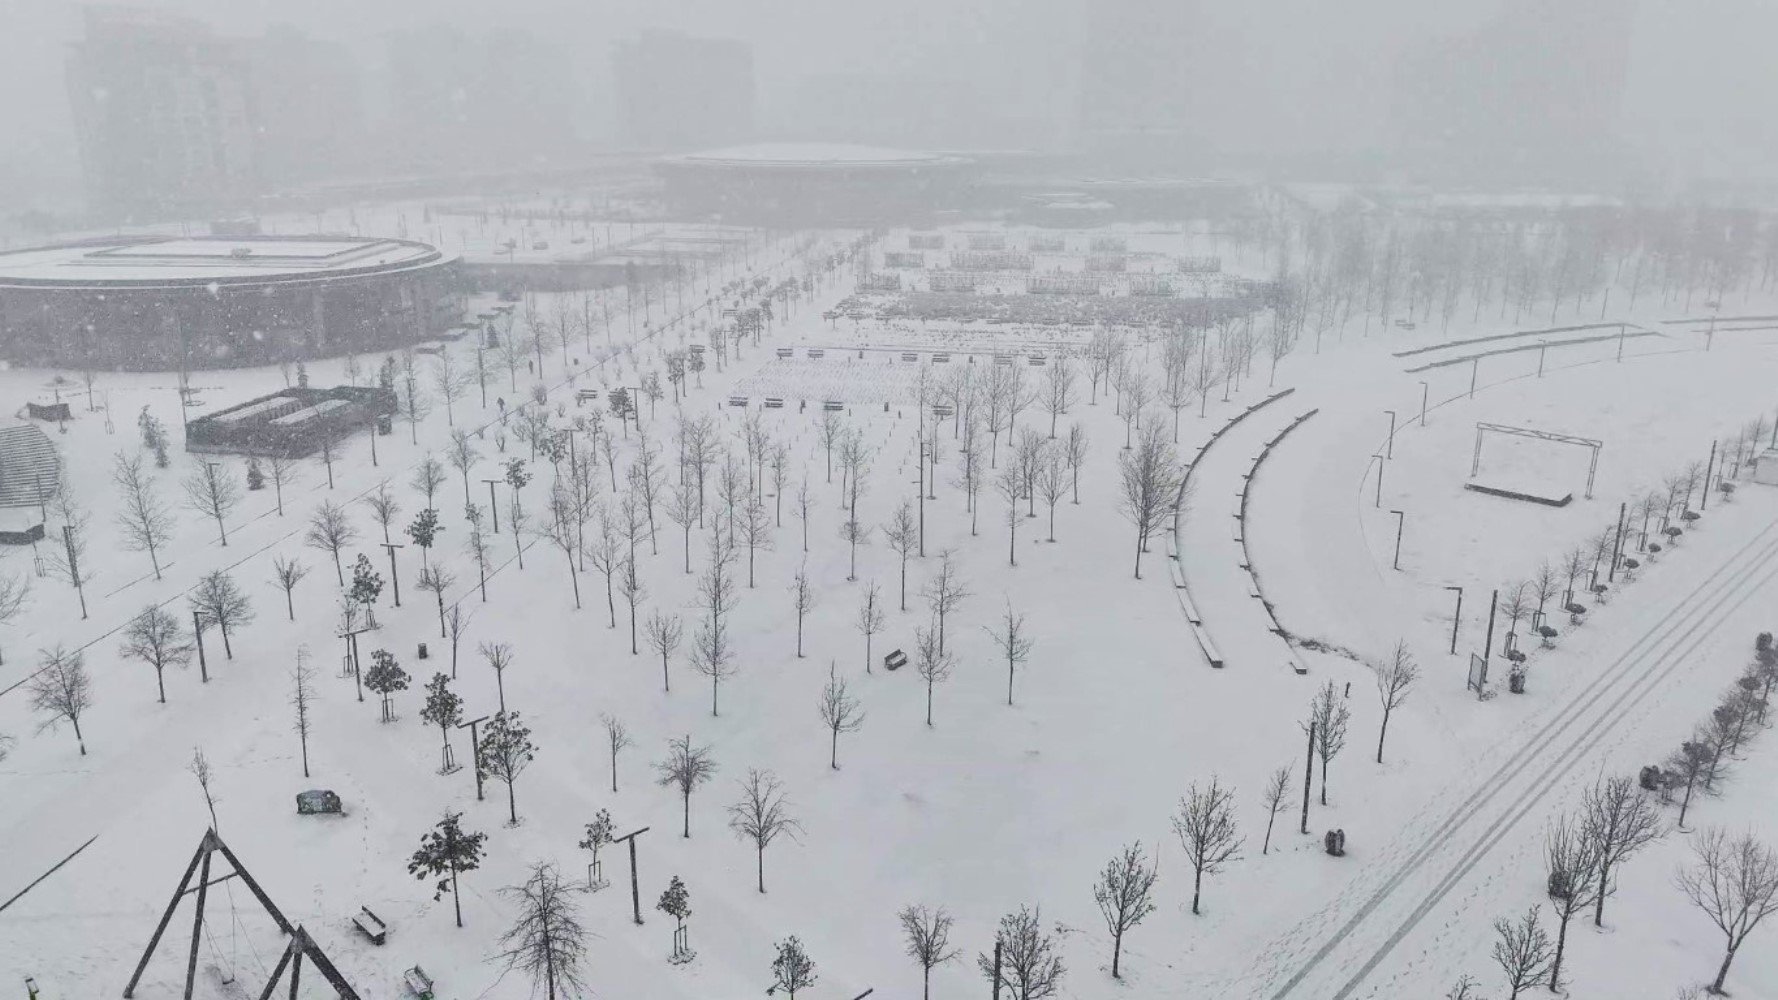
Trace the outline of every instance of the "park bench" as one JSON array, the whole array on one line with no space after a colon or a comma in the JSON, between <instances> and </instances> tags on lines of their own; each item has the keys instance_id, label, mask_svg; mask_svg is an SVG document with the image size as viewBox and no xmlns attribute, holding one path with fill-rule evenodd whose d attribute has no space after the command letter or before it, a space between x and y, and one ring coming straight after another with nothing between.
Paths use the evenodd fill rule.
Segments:
<instances>
[{"instance_id":1,"label":"park bench","mask_svg":"<svg viewBox=\"0 0 1778 1000\"><path fill-rule=\"evenodd\" d=\"M951 358L950 353L936 353L932 355L932 363L939 364L950 362Z\"/></svg>"},{"instance_id":2,"label":"park bench","mask_svg":"<svg viewBox=\"0 0 1778 1000\"><path fill-rule=\"evenodd\" d=\"M918 355L914 352L902 352L900 356L902 362L918 362Z\"/></svg>"},{"instance_id":3,"label":"park bench","mask_svg":"<svg viewBox=\"0 0 1778 1000\"><path fill-rule=\"evenodd\" d=\"M387 926L384 921L366 907L361 906L359 913L352 918L354 927L374 944L380 946L386 942Z\"/></svg>"},{"instance_id":4,"label":"park bench","mask_svg":"<svg viewBox=\"0 0 1778 1000\"><path fill-rule=\"evenodd\" d=\"M729 396L728 403L731 407L738 407L745 408L749 402L749 397L737 395Z\"/></svg>"},{"instance_id":5,"label":"park bench","mask_svg":"<svg viewBox=\"0 0 1778 1000\"><path fill-rule=\"evenodd\" d=\"M808 349L806 353L808 358L813 359L819 359L823 358L825 353L823 349Z\"/></svg>"},{"instance_id":6,"label":"park bench","mask_svg":"<svg viewBox=\"0 0 1778 1000\"><path fill-rule=\"evenodd\" d=\"M907 664L907 657L904 651L898 649L891 652L884 657L883 664L886 670L894 671Z\"/></svg>"},{"instance_id":7,"label":"park bench","mask_svg":"<svg viewBox=\"0 0 1778 1000\"><path fill-rule=\"evenodd\" d=\"M823 403L823 411L839 412L844 410L845 406L842 401L832 400L828 400Z\"/></svg>"},{"instance_id":8,"label":"park bench","mask_svg":"<svg viewBox=\"0 0 1778 1000\"><path fill-rule=\"evenodd\" d=\"M409 994L418 1000L434 1000L434 981L418 964L404 971L403 978L403 983Z\"/></svg>"},{"instance_id":9,"label":"park bench","mask_svg":"<svg viewBox=\"0 0 1778 1000\"><path fill-rule=\"evenodd\" d=\"M781 359L788 359L792 357L794 352L792 348L780 348L776 350L776 356Z\"/></svg>"},{"instance_id":10,"label":"park bench","mask_svg":"<svg viewBox=\"0 0 1778 1000\"><path fill-rule=\"evenodd\" d=\"M765 397L764 404L764 408L783 408L784 404L784 399L780 397Z\"/></svg>"},{"instance_id":11,"label":"park bench","mask_svg":"<svg viewBox=\"0 0 1778 1000\"><path fill-rule=\"evenodd\" d=\"M585 388L577 390L575 398L577 407L587 402L596 402L600 397L600 390L596 388Z\"/></svg>"}]
</instances>

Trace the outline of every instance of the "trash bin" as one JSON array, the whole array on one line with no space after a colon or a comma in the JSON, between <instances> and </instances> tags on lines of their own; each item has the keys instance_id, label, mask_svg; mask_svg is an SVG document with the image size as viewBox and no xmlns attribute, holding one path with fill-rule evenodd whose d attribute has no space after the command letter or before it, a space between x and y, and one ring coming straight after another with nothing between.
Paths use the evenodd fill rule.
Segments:
<instances>
[{"instance_id":1,"label":"trash bin","mask_svg":"<svg viewBox=\"0 0 1778 1000\"><path fill-rule=\"evenodd\" d=\"M428 659L429 655L428 645L424 642L419 642L417 650L417 658L421 660Z\"/></svg>"}]
</instances>

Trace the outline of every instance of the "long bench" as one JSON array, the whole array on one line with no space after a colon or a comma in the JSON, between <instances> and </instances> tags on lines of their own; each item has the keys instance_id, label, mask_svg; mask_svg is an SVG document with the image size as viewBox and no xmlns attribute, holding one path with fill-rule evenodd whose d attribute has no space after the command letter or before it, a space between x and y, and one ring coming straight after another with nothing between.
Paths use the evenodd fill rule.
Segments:
<instances>
[{"instance_id":1,"label":"long bench","mask_svg":"<svg viewBox=\"0 0 1778 1000\"><path fill-rule=\"evenodd\" d=\"M1249 596L1260 601L1271 624L1271 631L1284 641L1287 652L1287 660L1295 674L1307 674L1307 668L1297 656L1276 616L1274 605L1266 599L1248 546L1246 523L1251 488L1265 459L1294 430L1318 413L1318 409L1310 409L1300 415L1265 444L1244 478L1240 499L1239 511L1235 516L1240 527L1239 541L1242 552L1242 568L1248 573L1250 581Z\"/></svg>"}]
</instances>

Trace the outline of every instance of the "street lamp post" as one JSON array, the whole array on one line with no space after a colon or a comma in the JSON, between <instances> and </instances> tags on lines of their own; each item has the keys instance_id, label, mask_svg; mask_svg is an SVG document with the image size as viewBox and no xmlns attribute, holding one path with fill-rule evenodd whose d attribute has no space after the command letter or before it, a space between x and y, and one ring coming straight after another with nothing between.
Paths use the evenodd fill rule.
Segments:
<instances>
[{"instance_id":1,"label":"street lamp post","mask_svg":"<svg viewBox=\"0 0 1778 1000\"><path fill-rule=\"evenodd\" d=\"M496 484L503 483L503 479L496 478L494 479L486 479L482 481L488 485L490 498L490 508L492 515L492 527L494 533L499 534L497 502L495 488Z\"/></svg>"},{"instance_id":2,"label":"street lamp post","mask_svg":"<svg viewBox=\"0 0 1778 1000\"><path fill-rule=\"evenodd\" d=\"M479 762L479 744L477 727L483 722L487 721L488 716L482 716L457 725L457 729L469 728L471 732L472 748L472 760L478 801L483 801L483 774Z\"/></svg>"},{"instance_id":3,"label":"street lamp post","mask_svg":"<svg viewBox=\"0 0 1778 1000\"><path fill-rule=\"evenodd\" d=\"M1425 426L1429 393L1429 383L1423 380L1419 383L1423 388L1422 399L1422 405L1420 419L1420 426Z\"/></svg>"},{"instance_id":4,"label":"street lamp post","mask_svg":"<svg viewBox=\"0 0 1778 1000\"><path fill-rule=\"evenodd\" d=\"M1390 512L1398 517L1398 527L1392 564L1392 569L1399 571L1399 560L1405 517L1405 512L1401 510L1391 510Z\"/></svg>"},{"instance_id":5,"label":"street lamp post","mask_svg":"<svg viewBox=\"0 0 1778 1000\"><path fill-rule=\"evenodd\" d=\"M192 614L194 633L194 638L199 660L201 680L204 684L208 682L206 657L203 639L202 613L194 609Z\"/></svg>"},{"instance_id":6,"label":"street lamp post","mask_svg":"<svg viewBox=\"0 0 1778 1000\"><path fill-rule=\"evenodd\" d=\"M1384 456L1380 455L1373 455L1373 458L1376 462L1378 471L1374 507L1380 508L1380 502L1383 485L1383 473L1385 462Z\"/></svg>"},{"instance_id":7,"label":"street lamp post","mask_svg":"<svg viewBox=\"0 0 1778 1000\"><path fill-rule=\"evenodd\" d=\"M1456 651L1458 632L1461 621L1461 616L1464 587L1455 585L1448 585L1443 589L1456 592L1456 605L1454 613L1450 647L1450 653L1454 655Z\"/></svg>"},{"instance_id":8,"label":"street lamp post","mask_svg":"<svg viewBox=\"0 0 1778 1000\"><path fill-rule=\"evenodd\" d=\"M394 608L399 608L401 606L399 590L399 580L395 550L405 546L399 543L378 543L388 551L391 570L391 577Z\"/></svg>"},{"instance_id":9,"label":"street lamp post","mask_svg":"<svg viewBox=\"0 0 1778 1000\"><path fill-rule=\"evenodd\" d=\"M1390 426L1386 449L1386 458L1392 459L1393 455L1393 439L1395 431L1397 416L1396 410L1385 410L1390 419Z\"/></svg>"}]
</instances>

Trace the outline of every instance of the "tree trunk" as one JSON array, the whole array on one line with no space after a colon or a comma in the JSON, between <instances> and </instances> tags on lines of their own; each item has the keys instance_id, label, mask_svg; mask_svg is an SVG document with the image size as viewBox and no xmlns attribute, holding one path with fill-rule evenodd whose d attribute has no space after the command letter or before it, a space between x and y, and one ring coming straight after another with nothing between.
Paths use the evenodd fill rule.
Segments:
<instances>
[{"instance_id":1,"label":"tree trunk","mask_svg":"<svg viewBox=\"0 0 1778 1000\"><path fill-rule=\"evenodd\" d=\"M516 826L517 822L516 811L516 802L513 782L508 781L509 805L509 819L511 823Z\"/></svg>"},{"instance_id":2,"label":"tree trunk","mask_svg":"<svg viewBox=\"0 0 1778 1000\"><path fill-rule=\"evenodd\" d=\"M763 894L765 890L763 879L763 846L756 846L757 881L758 887L758 891Z\"/></svg>"},{"instance_id":3,"label":"tree trunk","mask_svg":"<svg viewBox=\"0 0 1778 1000\"><path fill-rule=\"evenodd\" d=\"M1390 712L1386 709L1383 716L1379 734L1379 738L1376 761L1379 765L1383 763L1383 750L1389 718Z\"/></svg>"},{"instance_id":4,"label":"tree trunk","mask_svg":"<svg viewBox=\"0 0 1778 1000\"><path fill-rule=\"evenodd\" d=\"M1710 990L1713 994L1722 994L1724 981L1735 953L1735 949L1732 945L1727 951L1717 976Z\"/></svg>"},{"instance_id":5,"label":"tree trunk","mask_svg":"<svg viewBox=\"0 0 1778 1000\"><path fill-rule=\"evenodd\" d=\"M1276 811L1274 808L1270 814L1262 846L1262 856L1266 855L1269 851L1269 842L1276 816Z\"/></svg>"},{"instance_id":6,"label":"tree trunk","mask_svg":"<svg viewBox=\"0 0 1778 1000\"><path fill-rule=\"evenodd\" d=\"M1202 867L1195 869L1194 878L1194 888L1192 906L1192 913L1197 916L1200 912L1199 905L1200 902Z\"/></svg>"},{"instance_id":7,"label":"tree trunk","mask_svg":"<svg viewBox=\"0 0 1778 1000\"><path fill-rule=\"evenodd\" d=\"M682 837L689 840L689 790L687 789L682 794L683 807L682 832Z\"/></svg>"},{"instance_id":8,"label":"tree trunk","mask_svg":"<svg viewBox=\"0 0 1778 1000\"><path fill-rule=\"evenodd\" d=\"M166 702L164 690L164 677L162 668L157 666L157 686L159 690L159 702L163 704Z\"/></svg>"},{"instance_id":9,"label":"tree trunk","mask_svg":"<svg viewBox=\"0 0 1778 1000\"><path fill-rule=\"evenodd\" d=\"M1555 955L1551 968L1549 984L1552 991L1560 991L1560 972L1565 950L1566 935L1571 914L1558 912L1559 923L1558 938Z\"/></svg>"},{"instance_id":10,"label":"tree trunk","mask_svg":"<svg viewBox=\"0 0 1778 1000\"><path fill-rule=\"evenodd\" d=\"M1114 955L1111 973L1114 979L1121 979L1120 971L1121 945L1122 930L1121 929L1114 933Z\"/></svg>"},{"instance_id":11,"label":"tree trunk","mask_svg":"<svg viewBox=\"0 0 1778 1000\"><path fill-rule=\"evenodd\" d=\"M458 886L458 874L456 866L453 861L451 874L452 878L452 890L455 912L456 925L459 929L463 927L461 912L460 893Z\"/></svg>"},{"instance_id":12,"label":"tree trunk","mask_svg":"<svg viewBox=\"0 0 1778 1000\"><path fill-rule=\"evenodd\" d=\"M1321 769L1320 804L1327 807L1327 779L1328 759L1325 755L1321 757Z\"/></svg>"}]
</instances>

